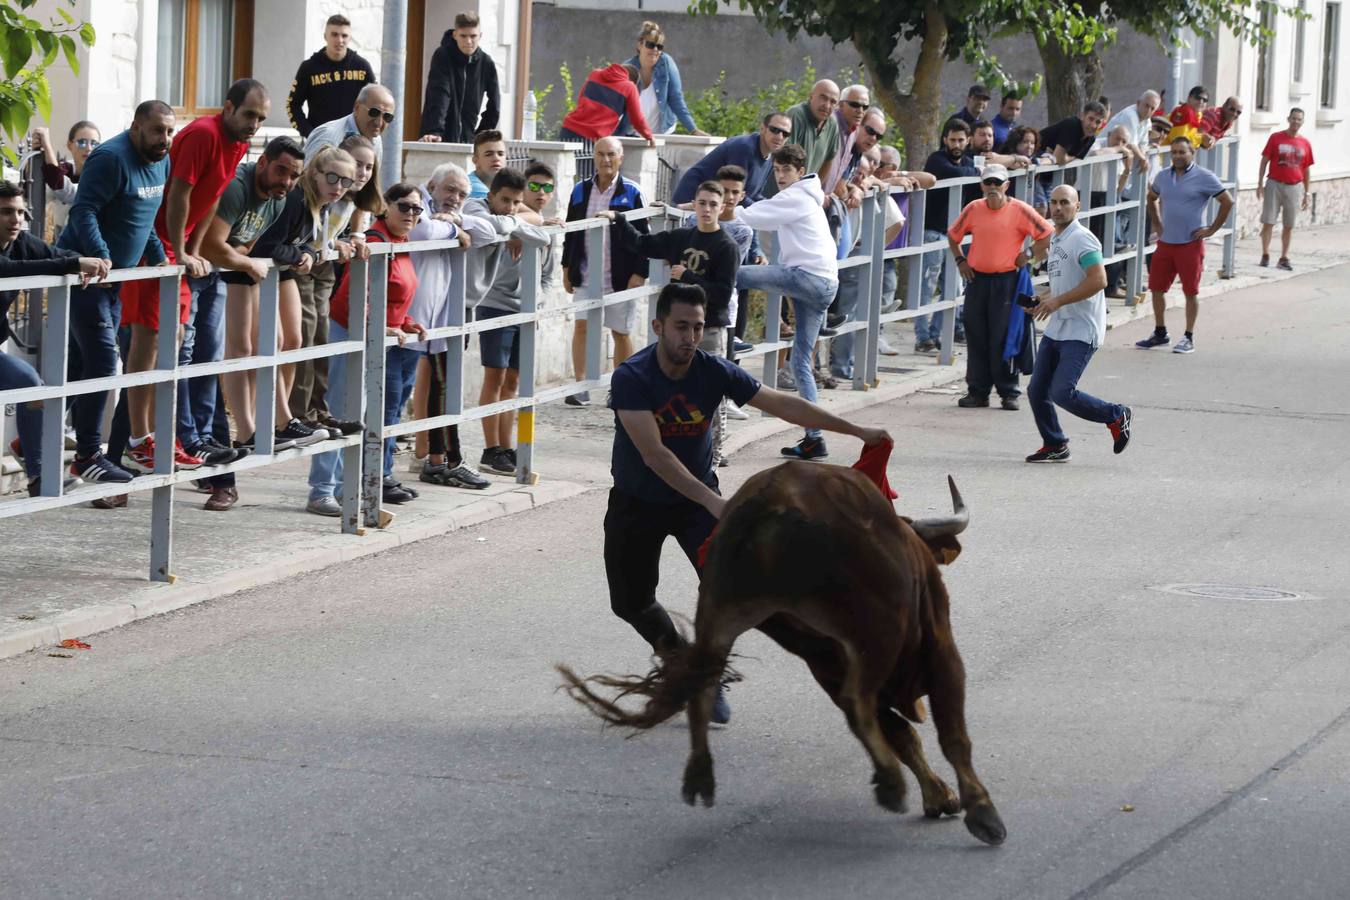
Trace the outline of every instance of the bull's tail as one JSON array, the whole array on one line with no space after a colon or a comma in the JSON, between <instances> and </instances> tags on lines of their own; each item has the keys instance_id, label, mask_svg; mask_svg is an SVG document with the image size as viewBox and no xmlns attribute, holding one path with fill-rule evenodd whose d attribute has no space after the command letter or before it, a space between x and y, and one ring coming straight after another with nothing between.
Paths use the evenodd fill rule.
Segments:
<instances>
[{"instance_id":1,"label":"bull's tail","mask_svg":"<svg viewBox=\"0 0 1350 900\"><path fill-rule=\"evenodd\" d=\"M583 679L568 667L560 664L555 667L565 680L563 687L571 697L607 723L642 730L653 728L681 712L692 699L721 680L733 680L738 677L728 668L725 654L718 654L697 644L690 644L674 650L660 652L656 666L645 676L594 675ZM630 712L619 705L619 701L631 696L645 698L646 702L640 710ZM611 699L598 693L597 689L618 691Z\"/></svg>"}]
</instances>

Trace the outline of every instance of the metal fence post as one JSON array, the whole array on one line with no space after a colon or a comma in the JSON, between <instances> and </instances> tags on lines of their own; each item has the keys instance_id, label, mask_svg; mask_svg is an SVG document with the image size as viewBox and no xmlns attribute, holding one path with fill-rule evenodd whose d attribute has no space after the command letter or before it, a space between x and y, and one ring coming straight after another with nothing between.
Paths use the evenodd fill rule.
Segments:
<instances>
[{"instance_id":1,"label":"metal fence post","mask_svg":"<svg viewBox=\"0 0 1350 900\"><path fill-rule=\"evenodd\" d=\"M588 227L585 232L587 271L580 293L584 301L604 300L604 275L603 268L605 229L608 223L597 226ZM584 380L594 382L600 379L603 366L603 307L597 307L586 311L587 329L585 351L586 370ZM613 286L618 290L624 290L625 286Z\"/></svg>"},{"instance_id":2,"label":"metal fence post","mask_svg":"<svg viewBox=\"0 0 1350 900\"><path fill-rule=\"evenodd\" d=\"M150 580L171 583L176 579L171 573L172 553L172 529L174 486L173 482L153 489L151 521ZM174 275L159 276L159 323L155 370L176 372L178 365L178 338L180 279L186 276ZM153 469L157 475L171 474L174 470L177 377L154 385L154 433L156 437Z\"/></svg>"},{"instance_id":3,"label":"metal fence post","mask_svg":"<svg viewBox=\"0 0 1350 900\"><path fill-rule=\"evenodd\" d=\"M955 337L955 325L962 308L958 305L951 307L944 316L938 361L940 365L951 365L953 361ZM954 258L949 249L939 251L945 254L941 296L941 300L955 300L964 293L964 287ZM948 227L958 218L962 209L962 186L948 188Z\"/></svg>"},{"instance_id":4,"label":"metal fence post","mask_svg":"<svg viewBox=\"0 0 1350 900\"><path fill-rule=\"evenodd\" d=\"M260 286L258 344L255 350L257 356L266 358L270 357L256 372L256 396L254 452L260 455L273 454L275 423L275 408L278 373L275 358L277 352L279 292L279 271L274 265L268 272Z\"/></svg>"},{"instance_id":5,"label":"metal fence post","mask_svg":"<svg viewBox=\"0 0 1350 900\"><path fill-rule=\"evenodd\" d=\"M912 310L932 301L932 296L923 296L925 254L906 257L908 271L906 288L905 309ZM907 245L911 247L919 246L924 243L926 208L928 200L928 190L920 189L911 192L909 196Z\"/></svg>"},{"instance_id":6,"label":"metal fence post","mask_svg":"<svg viewBox=\"0 0 1350 900\"><path fill-rule=\"evenodd\" d=\"M1234 203L1229 215L1229 233L1224 236L1223 249L1223 260L1220 275L1227 280L1233 278L1235 273L1235 262L1239 207L1238 170L1240 139L1235 138L1225 146L1227 175L1225 181L1232 184L1230 191Z\"/></svg>"},{"instance_id":7,"label":"metal fence post","mask_svg":"<svg viewBox=\"0 0 1350 900\"><path fill-rule=\"evenodd\" d=\"M365 526L379 528L381 521L383 466L383 433L385 410L385 378L386 360L385 333L389 256L383 253L370 256L368 302L366 309L366 334L364 360L364 380L365 394L363 442L362 447L361 495Z\"/></svg>"},{"instance_id":8,"label":"metal fence post","mask_svg":"<svg viewBox=\"0 0 1350 900\"><path fill-rule=\"evenodd\" d=\"M347 340L361 342L363 350L347 354L344 363L345 381L344 388L346 417L365 423L364 406L365 388L364 377L367 341L367 316L361 312L367 308L369 261L354 257L348 263L349 294ZM343 465L342 492L342 532L350 534L362 534L361 521L363 444L355 444L341 449Z\"/></svg>"},{"instance_id":9,"label":"metal fence post","mask_svg":"<svg viewBox=\"0 0 1350 900\"><path fill-rule=\"evenodd\" d=\"M520 264L521 312L531 314L530 320L519 325L520 363L518 396L523 399L533 398L535 394L537 373L538 302L540 292L541 260L544 250L524 242ZM516 481L520 484L536 484L539 476L534 471L534 446L535 407L532 403L519 409L516 422L517 440L517 464Z\"/></svg>"},{"instance_id":10,"label":"metal fence post","mask_svg":"<svg viewBox=\"0 0 1350 900\"><path fill-rule=\"evenodd\" d=\"M1134 253L1127 263L1127 306L1136 306L1144 284L1145 258L1144 252L1148 231L1146 196L1148 189L1148 168L1137 171L1133 177L1133 185L1131 190L1134 209L1130 219L1127 240L1134 245Z\"/></svg>"},{"instance_id":11,"label":"metal fence post","mask_svg":"<svg viewBox=\"0 0 1350 900\"><path fill-rule=\"evenodd\" d=\"M864 198L862 210L864 225L862 234L863 246L869 259L867 266L867 291L863 298L866 328L854 332L854 367L853 390L865 390L876 383L877 351L880 324L878 318L880 313L883 271L885 263L882 257L885 248L884 231L884 203L893 203L887 190L883 189ZM860 305L854 304L855 315Z\"/></svg>"},{"instance_id":12,"label":"metal fence post","mask_svg":"<svg viewBox=\"0 0 1350 900\"><path fill-rule=\"evenodd\" d=\"M67 359L69 339L70 286L64 285L48 290L46 320L41 336L40 357L41 377L44 384L54 386L65 386L67 382ZM58 496L63 493L64 471L64 441L65 397L55 397L43 400L41 448L40 495L46 497ZM35 291L30 291L30 305L36 301Z\"/></svg>"}]
</instances>

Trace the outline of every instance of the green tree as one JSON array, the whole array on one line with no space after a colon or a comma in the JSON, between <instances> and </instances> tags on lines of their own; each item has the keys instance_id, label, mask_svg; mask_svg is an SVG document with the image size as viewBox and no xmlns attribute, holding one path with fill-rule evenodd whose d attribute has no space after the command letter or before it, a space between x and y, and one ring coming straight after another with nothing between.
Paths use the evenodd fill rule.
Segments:
<instances>
[{"instance_id":1,"label":"green tree","mask_svg":"<svg viewBox=\"0 0 1350 900\"><path fill-rule=\"evenodd\" d=\"M74 7L76 0L59 0L56 9L59 19L52 19L46 25L26 14L39 0L0 0L0 60L6 77L0 84L0 153L13 165L19 161L14 147L26 134L30 120L35 114L50 122L51 116L51 96L46 70L62 53L74 72L78 73L77 40L86 47L93 46L96 37L92 24L78 22L64 6Z\"/></svg>"},{"instance_id":2,"label":"green tree","mask_svg":"<svg viewBox=\"0 0 1350 900\"><path fill-rule=\"evenodd\" d=\"M989 39L1011 28L1022 27L1029 17L1052 38L1067 46L1092 46L1110 36L1108 29L1069 0L906 0L691 0L690 12L713 15L722 4L750 11L772 33L781 33L791 39L800 33L827 37L837 44L850 41L858 52L870 79L875 100L879 100L891 120L898 124L911 165L917 165L935 148L943 112L939 81L945 62L963 57L980 70L982 77L1006 89L1031 93L1039 83L1021 84L1007 74L987 48ZM906 87L895 53L901 42L918 41L919 53Z\"/></svg>"},{"instance_id":3,"label":"green tree","mask_svg":"<svg viewBox=\"0 0 1350 900\"><path fill-rule=\"evenodd\" d=\"M1273 0L1258 0L1254 3L1240 3L1229 0L1110 0L1079 0L1083 15L1111 29L1124 23L1137 32L1155 38L1164 49L1179 44L1181 33L1191 29L1198 34L1213 35L1225 30L1253 45L1263 44L1273 33L1264 23L1283 15L1297 16L1304 15L1294 6L1283 7ZM1085 101L1101 96L1104 82L1102 56L1105 42L1086 44L1062 40L1063 32L1042 28L1032 15L1026 15L1021 25L1035 37L1045 69L1047 102L1051 120L1077 114ZM1118 108L1134 98L1119 98ZM1183 98L1168 98L1169 105L1177 103Z\"/></svg>"}]
</instances>

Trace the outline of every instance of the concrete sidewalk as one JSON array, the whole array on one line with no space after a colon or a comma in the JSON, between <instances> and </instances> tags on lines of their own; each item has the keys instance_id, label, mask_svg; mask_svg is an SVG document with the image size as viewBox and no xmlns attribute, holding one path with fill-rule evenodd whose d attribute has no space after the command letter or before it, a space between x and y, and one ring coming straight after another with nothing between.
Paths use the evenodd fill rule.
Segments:
<instances>
[{"instance_id":1,"label":"concrete sidewalk","mask_svg":"<svg viewBox=\"0 0 1350 900\"><path fill-rule=\"evenodd\" d=\"M185 488L176 492L173 568L175 585L148 582L150 495L134 495L127 510L96 510L83 505L0 522L0 658L126 624L137 619L325 568L331 565L608 487L613 415L599 404L583 410L556 405L540 408L536 426L536 467L541 483L526 488L500 477L488 491L470 492L421 484L407 472L408 453L395 462L400 478L422 489L419 500L393 509L397 517L391 527L358 537L341 534L336 521L305 513L307 460L249 472L240 482L241 503L225 514L202 510L203 496ZM1350 225L1299 232L1294 273L1256 266L1260 247L1254 239L1240 243L1235 278L1221 281L1210 276L1201 296L1209 297L1285 279L1350 261ZM881 387L864 392L822 391L822 403L841 414L963 379L965 363L959 352L954 366L939 367L932 356L907 353L881 359ZM794 426L755 414L750 421L732 422L728 446L732 451ZM1114 327L1152 313L1148 302L1132 308L1113 304L1108 323ZM896 347L912 348L912 328L903 324L886 328L887 339ZM472 425L464 429L465 444L472 461L481 447L481 431ZM1175 291L1169 306L1183 301Z\"/></svg>"}]
</instances>

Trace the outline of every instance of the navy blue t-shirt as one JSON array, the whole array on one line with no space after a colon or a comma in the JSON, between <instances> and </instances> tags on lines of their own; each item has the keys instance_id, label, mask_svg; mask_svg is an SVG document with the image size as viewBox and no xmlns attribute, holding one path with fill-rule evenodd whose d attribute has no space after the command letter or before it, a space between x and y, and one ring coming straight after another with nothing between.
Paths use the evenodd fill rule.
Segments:
<instances>
[{"instance_id":1,"label":"navy blue t-shirt","mask_svg":"<svg viewBox=\"0 0 1350 900\"><path fill-rule=\"evenodd\" d=\"M690 473L715 490L718 484L713 463L712 423L719 403L726 397L743 406L760 390L760 383L737 365L698 349L683 380L671 380L660 368L654 343L637 352L616 369L612 378L610 407L616 411L616 428L611 468L616 488L639 499L660 503L674 503L686 500L646 465L631 438L618 420L618 410L641 410L651 412L656 418L663 444L673 452Z\"/></svg>"}]
</instances>

